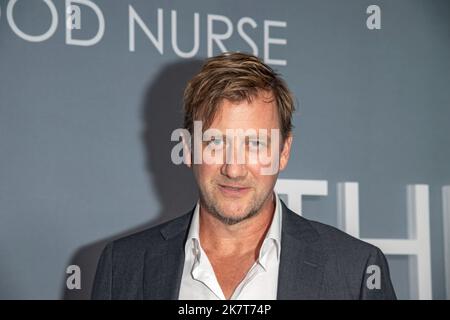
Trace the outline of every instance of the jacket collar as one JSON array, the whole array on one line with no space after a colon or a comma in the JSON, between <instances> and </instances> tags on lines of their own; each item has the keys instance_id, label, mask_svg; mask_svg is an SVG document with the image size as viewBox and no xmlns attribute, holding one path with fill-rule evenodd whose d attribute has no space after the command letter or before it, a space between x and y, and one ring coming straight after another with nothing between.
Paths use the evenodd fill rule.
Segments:
<instances>
[{"instance_id":1,"label":"jacket collar","mask_svg":"<svg viewBox=\"0 0 450 320\"><path fill-rule=\"evenodd\" d=\"M282 300L293 299L319 299L321 285L323 278L323 268L326 259L320 246L319 235L309 222L292 211L280 200L282 208L281 254L278 281L277 298ZM184 248L195 206L191 211L168 223L160 229L161 234L165 241L158 253L151 253L147 250L144 264L143 299L178 299L185 255Z\"/></svg>"}]
</instances>

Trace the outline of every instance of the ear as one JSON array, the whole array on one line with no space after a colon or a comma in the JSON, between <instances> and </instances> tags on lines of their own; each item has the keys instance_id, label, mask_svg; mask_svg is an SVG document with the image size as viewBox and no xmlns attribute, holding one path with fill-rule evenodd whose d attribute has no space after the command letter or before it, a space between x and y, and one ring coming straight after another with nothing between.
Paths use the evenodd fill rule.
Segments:
<instances>
[{"instance_id":1,"label":"ear","mask_svg":"<svg viewBox=\"0 0 450 320\"><path fill-rule=\"evenodd\" d=\"M183 152L183 160L186 165L190 168L192 167L192 161L191 142L191 135L187 132L182 134Z\"/></svg>"},{"instance_id":2,"label":"ear","mask_svg":"<svg viewBox=\"0 0 450 320\"><path fill-rule=\"evenodd\" d=\"M289 160L292 142L293 138L291 133L289 133L289 134L284 141L283 146L280 157L280 166L279 170L281 171L285 169L287 166Z\"/></svg>"}]
</instances>

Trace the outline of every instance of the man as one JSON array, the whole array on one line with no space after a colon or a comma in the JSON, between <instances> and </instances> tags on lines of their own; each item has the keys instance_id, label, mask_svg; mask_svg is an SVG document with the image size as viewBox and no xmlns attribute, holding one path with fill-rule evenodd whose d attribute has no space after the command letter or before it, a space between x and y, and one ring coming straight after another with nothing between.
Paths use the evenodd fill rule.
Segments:
<instances>
[{"instance_id":1,"label":"man","mask_svg":"<svg viewBox=\"0 0 450 320\"><path fill-rule=\"evenodd\" d=\"M253 56L241 53L228 53L207 60L201 70L187 85L184 98L184 125L183 154L185 162L193 171L199 190L199 200L192 210L176 219L136 234L114 241L106 246L99 262L92 295L93 299L395 299L386 259L378 248L354 238L332 227L305 219L288 209L273 190L279 173L287 166L293 138L291 120L294 107L292 95L283 80L269 67Z\"/></svg>"}]
</instances>

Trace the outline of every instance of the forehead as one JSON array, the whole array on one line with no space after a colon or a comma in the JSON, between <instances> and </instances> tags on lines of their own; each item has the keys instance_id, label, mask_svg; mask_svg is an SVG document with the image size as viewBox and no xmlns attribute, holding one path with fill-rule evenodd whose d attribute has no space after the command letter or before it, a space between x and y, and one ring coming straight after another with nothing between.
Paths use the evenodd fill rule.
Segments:
<instances>
[{"instance_id":1,"label":"forehead","mask_svg":"<svg viewBox=\"0 0 450 320\"><path fill-rule=\"evenodd\" d=\"M219 103L218 110L210 126L211 128L215 128L223 130L230 129L279 129L279 119L277 109L276 102L271 93L259 93L257 96L253 97L251 101L244 100L240 101L233 101L224 99Z\"/></svg>"}]
</instances>

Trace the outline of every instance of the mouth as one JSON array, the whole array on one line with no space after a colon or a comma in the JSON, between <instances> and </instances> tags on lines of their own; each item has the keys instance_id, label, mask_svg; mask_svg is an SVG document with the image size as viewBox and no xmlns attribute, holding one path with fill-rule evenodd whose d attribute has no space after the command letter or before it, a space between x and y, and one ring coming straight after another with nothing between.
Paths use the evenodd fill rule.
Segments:
<instances>
[{"instance_id":1,"label":"mouth","mask_svg":"<svg viewBox=\"0 0 450 320\"><path fill-rule=\"evenodd\" d=\"M219 184L219 187L223 194L226 195L236 197L238 197L246 194L250 189L249 187L235 186L225 185Z\"/></svg>"}]
</instances>

